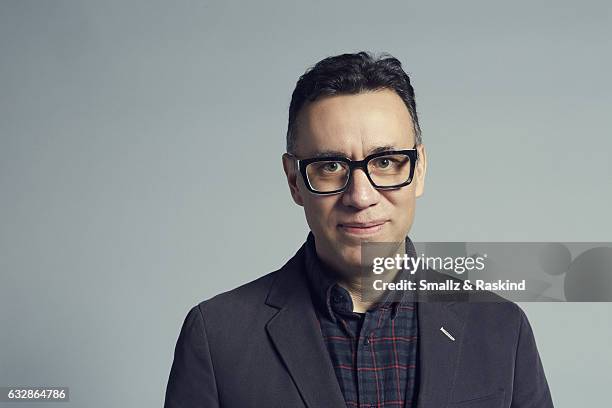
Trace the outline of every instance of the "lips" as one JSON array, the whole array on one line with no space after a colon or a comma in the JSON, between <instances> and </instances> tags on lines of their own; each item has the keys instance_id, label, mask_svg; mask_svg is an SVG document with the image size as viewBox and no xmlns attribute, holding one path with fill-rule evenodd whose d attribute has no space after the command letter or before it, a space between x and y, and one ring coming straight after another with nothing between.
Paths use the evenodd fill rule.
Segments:
<instances>
[{"instance_id":1,"label":"lips","mask_svg":"<svg viewBox=\"0 0 612 408\"><path fill-rule=\"evenodd\" d=\"M346 233L357 235L366 235L373 234L379 232L383 228L387 221L388 220L375 220L377 221L361 222L349 222L337 224L339 228Z\"/></svg>"}]
</instances>

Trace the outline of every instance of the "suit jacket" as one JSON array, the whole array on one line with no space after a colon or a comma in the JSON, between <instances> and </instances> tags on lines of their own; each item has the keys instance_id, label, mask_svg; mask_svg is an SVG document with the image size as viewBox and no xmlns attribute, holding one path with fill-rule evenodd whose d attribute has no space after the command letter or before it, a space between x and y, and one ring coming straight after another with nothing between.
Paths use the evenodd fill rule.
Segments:
<instances>
[{"instance_id":1,"label":"suit jacket","mask_svg":"<svg viewBox=\"0 0 612 408\"><path fill-rule=\"evenodd\" d=\"M319 327L304 270L304 245L283 267L254 281L201 303L190 310L183 324L176 346L165 398L165 408L275 408L327 408L346 407ZM418 304L419 346L418 368L420 380L417 401L418 408L544 408L553 407L549 390L532 331L525 313L515 303L503 301L478 303L460 302L424 302ZM442 327L453 336L453 340L441 331Z\"/></svg>"}]
</instances>

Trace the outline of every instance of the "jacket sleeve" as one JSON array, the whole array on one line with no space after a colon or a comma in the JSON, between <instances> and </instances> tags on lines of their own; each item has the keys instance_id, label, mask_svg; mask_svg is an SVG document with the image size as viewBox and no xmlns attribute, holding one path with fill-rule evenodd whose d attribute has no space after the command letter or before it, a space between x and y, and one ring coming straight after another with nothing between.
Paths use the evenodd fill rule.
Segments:
<instances>
[{"instance_id":1,"label":"jacket sleeve","mask_svg":"<svg viewBox=\"0 0 612 408\"><path fill-rule=\"evenodd\" d=\"M207 339L204 318L200 306L195 306L190 310L185 319L176 344L173 361L166 391L164 408L219 408L218 395L211 356Z\"/></svg>"},{"instance_id":2,"label":"jacket sleeve","mask_svg":"<svg viewBox=\"0 0 612 408\"><path fill-rule=\"evenodd\" d=\"M543 367L540 359L532 329L525 313L519 308L521 321L516 354L514 377L514 383L512 397L511 408L552 408L553 404Z\"/></svg>"}]
</instances>

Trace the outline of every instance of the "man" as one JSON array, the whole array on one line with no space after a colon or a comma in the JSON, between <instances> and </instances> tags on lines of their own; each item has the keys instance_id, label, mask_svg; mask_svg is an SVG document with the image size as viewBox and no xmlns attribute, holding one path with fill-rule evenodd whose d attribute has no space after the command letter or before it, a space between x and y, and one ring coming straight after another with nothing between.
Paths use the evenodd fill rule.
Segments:
<instances>
[{"instance_id":1,"label":"man","mask_svg":"<svg viewBox=\"0 0 612 408\"><path fill-rule=\"evenodd\" d=\"M405 297L392 299L384 294L370 302L360 296L361 251L363 242L399 242L404 253L415 253L407 235L413 222L416 198L423 193L427 162L416 110L413 88L399 61L389 56L377 59L366 53L340 55L322 60L298 80L290 105L286 152L281 159L293 201L303 207L311 232L303 246L281 269L195 306L187 316L178 339L166 394L166 408L191 407L310 407L417 407L428 408L453 407L552 407L552 402L530 325L523 311L511 302L415 302Z\"/></svg>"}]
</instances>

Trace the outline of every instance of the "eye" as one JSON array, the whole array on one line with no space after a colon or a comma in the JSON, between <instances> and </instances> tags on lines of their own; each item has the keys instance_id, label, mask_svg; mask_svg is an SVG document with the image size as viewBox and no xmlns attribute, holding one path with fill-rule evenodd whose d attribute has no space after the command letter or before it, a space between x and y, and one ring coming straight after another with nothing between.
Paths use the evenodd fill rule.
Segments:
<instances>
[{"instance_id":1,"label":"eye","mask_svg":"<svg viewBox=\"0 0 612 408\"><path fill-rule=\"evenodd\" d=\"M336 172L340 170L341 168L341 166L339 162L328 162L323 166L323 170L330 173Z\"/></svg>"},{"instance_id":2,"label":"eye","mask_svg":"<svg viewBox=\"0 0 612 408\"><path fill-rule=\"evenodd\" d=\"M378 168L386 168L390 166L391 164L391 160L387 158L382 158L377 161Z\"/></svg>"},{"instance_id":3,"label":"eye","mask_svg":"<svg viewBox=\"0 0 612 408\"><path fill-rule=\"evenodd\" d=\"M397 164L397 161L392 158L388 157L382 157L375 160L374 161L374 166L379 169L387 169Z\"/></svg>"}]
</instances>

